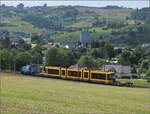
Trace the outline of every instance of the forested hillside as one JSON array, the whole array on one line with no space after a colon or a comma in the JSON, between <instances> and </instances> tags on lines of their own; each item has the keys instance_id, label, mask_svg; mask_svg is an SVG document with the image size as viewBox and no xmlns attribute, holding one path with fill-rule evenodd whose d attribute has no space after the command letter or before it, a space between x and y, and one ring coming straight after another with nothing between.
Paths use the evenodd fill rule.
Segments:
<instances>
[{"instance_id":1,"label":"forested hillside","mask_svg":"<svg viewBox=\"0 0 150 114\"><path fill-rule=\"evenodd\" d=\"M46 34L47 39L50 41L59 42L64 43L75 42L79 41L79 34L82 29L88 30L91 34L93 41L106 41L110 42L114 44L120 44L134 46L145 43L149 42L148 32L149 28L148 23L149 25L149 18L150 18L149 14L150 10L149 8L145 8L138 10L127 8L115 6L109 6L97 8L97 7L74 6L66 6L50 7L45 4L42 6L26 7L22 4L20 4L15 7L11 6L0 5L1 12L0 14L1 18L0 27L0 32L10 31L30 33L38 33Z\"/></svg>"}]
</instances>

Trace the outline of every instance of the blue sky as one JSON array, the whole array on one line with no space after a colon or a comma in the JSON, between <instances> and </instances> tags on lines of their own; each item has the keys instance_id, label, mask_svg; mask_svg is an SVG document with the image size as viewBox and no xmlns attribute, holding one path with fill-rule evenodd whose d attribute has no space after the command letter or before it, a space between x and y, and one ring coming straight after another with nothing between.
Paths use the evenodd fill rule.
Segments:
<instances>
[{"instance_id":1,"label":"blue sky","mask_svg":"<svg viewBox=\"0 0 150 114\"><path fill-rule=\"evenodd\" d=\"M144 7L148 7L149 5L149 1L139 1L141 0L133 1L116 1L118 0L114 1L115 0L111 1L112 0L106 1L107 0L103 1L99 1L101 0L97 1L96 0L90 1L79 1L81 0L71 1L72 0L62 1L63 0L59 1L25 1L22 0L18 1L1 1L1 4L3 4L11 6L11 5L15 6L20 3L22 3L26 6L40 6L44 4L45 3L47 3L48 6L53 6L66 5L70 5L74 6L75 5L88 6L97 7L101 7L109 5L115 5L127 7L132 8L139 8L139 9Z\"/></svg>"}]
</instances>

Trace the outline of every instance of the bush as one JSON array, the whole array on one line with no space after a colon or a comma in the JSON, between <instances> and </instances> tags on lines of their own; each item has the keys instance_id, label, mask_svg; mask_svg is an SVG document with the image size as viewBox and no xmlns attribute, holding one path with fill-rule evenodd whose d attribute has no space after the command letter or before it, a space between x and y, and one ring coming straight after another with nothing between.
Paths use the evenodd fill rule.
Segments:
<instances>
[{"instance_id":1,"label":"bush","mask_svg":"<svg viewBox=\"0 0 150 114\"><path fill-rule=\"evenodd\" d=\"M146 73L146 76L147 82L150 82L150 69L148 69Z\"/></svg>"},{"instance_id":2,"label":"bush","mask_svg":"<svg viewBox=\"0 0 150 114\"><path fill-rule=\"evenodd\" d=\"M94 58L94 57L86 55L82 56L81 57L78 61L78 63L84 66L85 67L90 68L94 69L92 68L97 68L98 66L98 64Z\"/></svg>"}]
</instances>

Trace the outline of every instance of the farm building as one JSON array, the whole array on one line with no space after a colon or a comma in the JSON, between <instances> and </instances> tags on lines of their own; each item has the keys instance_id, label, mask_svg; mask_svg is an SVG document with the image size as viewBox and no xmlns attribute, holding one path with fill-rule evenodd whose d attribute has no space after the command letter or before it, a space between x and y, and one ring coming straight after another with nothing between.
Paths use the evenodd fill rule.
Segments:
<instances>
[{"instance_id":1,"label":"farm building","mask_svg":"<svg viewBox=\"0 0 150 114\"><path fill-rule=\"evenodd\" d=\"M110 71L115 72L118 77L125 78L132 78L131 69L131 67L130 66L118 65L104 65L104 71Z\"/></svg>"}]
</instances>

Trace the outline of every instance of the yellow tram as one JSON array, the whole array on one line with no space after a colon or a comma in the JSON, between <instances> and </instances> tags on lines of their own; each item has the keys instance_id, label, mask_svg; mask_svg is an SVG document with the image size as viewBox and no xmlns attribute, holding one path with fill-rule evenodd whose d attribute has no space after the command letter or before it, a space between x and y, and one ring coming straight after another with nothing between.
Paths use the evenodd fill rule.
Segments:
<instances>
[{"instance_id":1,"label":"yellow tram","mask_svg":"<svg viewBox=\"0 0 150 114\"><path fill-rule=\"evenodd\" d=\"M93 70L89 70L75 69L66 68L56 67L51 67L47 66L46 68L45 66L45 70L44 75L50 77L56 77L66 79L78 80L82 81L97 82L110 84L113 83L114 79L114 73L112 72L105 72Z\"/></svg>"}]
</instances>

